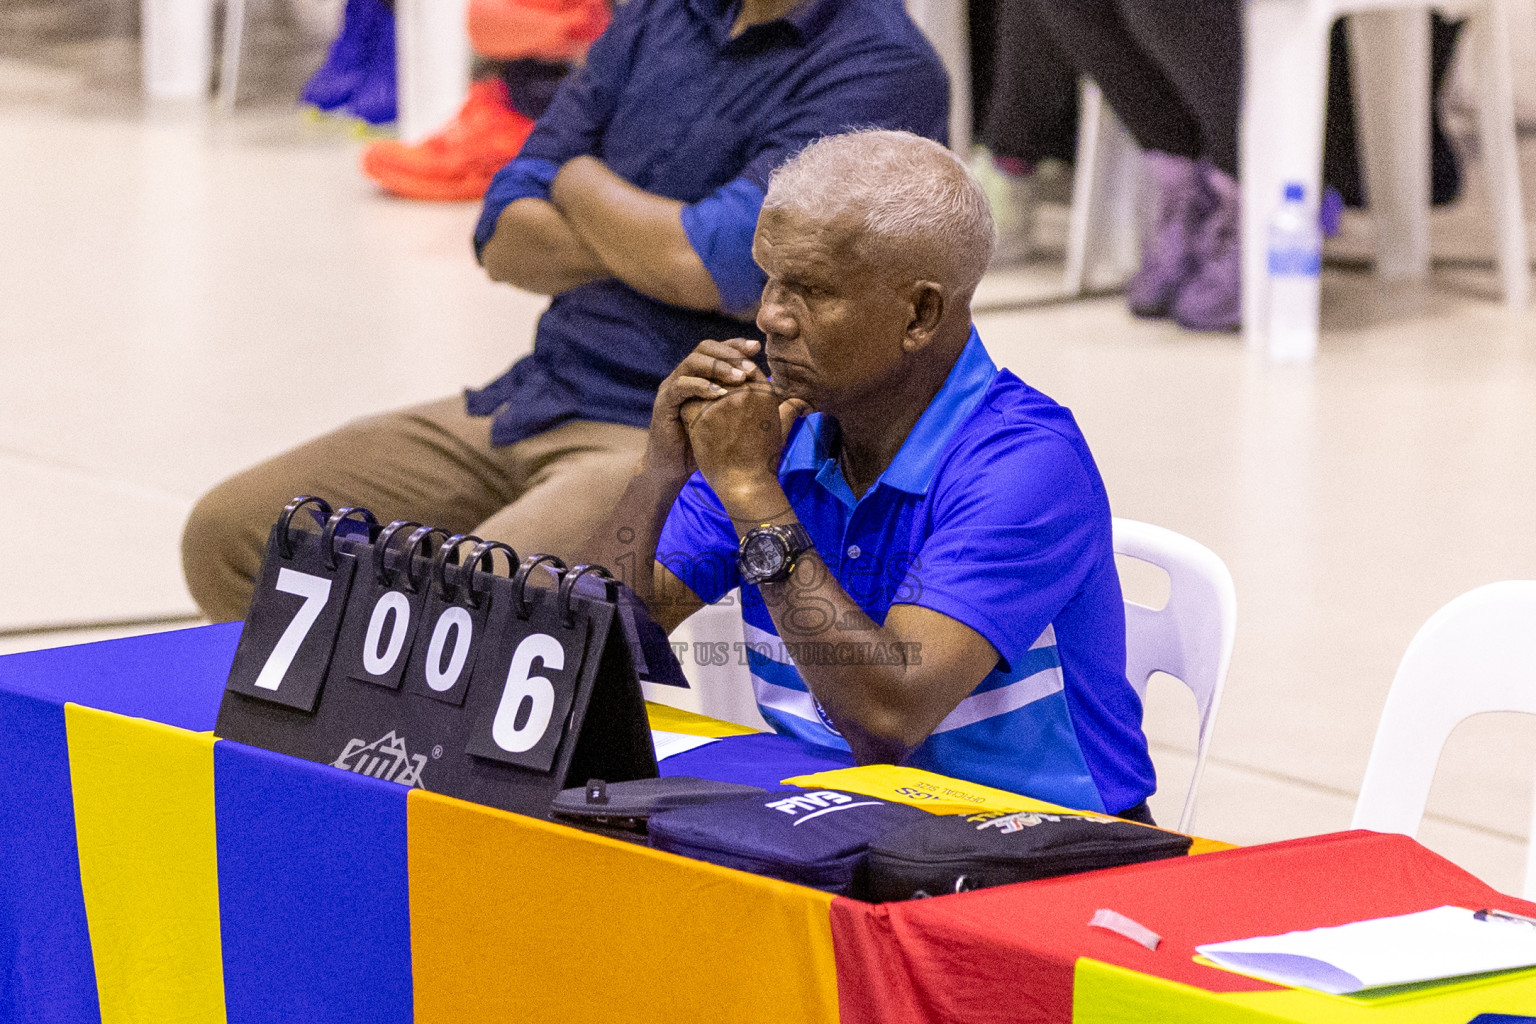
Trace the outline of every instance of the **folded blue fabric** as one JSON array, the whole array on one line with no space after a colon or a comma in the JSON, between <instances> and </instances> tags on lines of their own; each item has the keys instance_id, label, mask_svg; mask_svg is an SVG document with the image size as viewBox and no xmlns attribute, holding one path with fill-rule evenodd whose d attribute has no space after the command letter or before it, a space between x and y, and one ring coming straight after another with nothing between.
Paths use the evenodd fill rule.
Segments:
<instances>
[{"instance_id":1,"label":"folded blue fabric","mask_svg":"<svg viewBox=\"0 0 1536 1024\"><path fill-rule=\"evenodd\" d=\"M859 884L870 843L892 828L928 817L927 813L911 806L833 790L785 791L663 812L650 818L649 841L654 848L844 895L851 894Z\"/></svg>"}]
</instances>

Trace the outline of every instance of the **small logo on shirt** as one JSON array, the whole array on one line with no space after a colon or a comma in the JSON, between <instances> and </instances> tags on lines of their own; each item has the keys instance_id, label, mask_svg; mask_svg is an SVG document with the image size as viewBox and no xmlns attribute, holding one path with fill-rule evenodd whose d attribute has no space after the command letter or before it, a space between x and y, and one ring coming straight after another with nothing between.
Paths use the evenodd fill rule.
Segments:
<instances>
[{"instance_id":1,"label":"small logo on shirt","mask_svg":"<svg viewBox=\"0 0 1536 1024\"><path fill-rule=\"evenodd\" d=\"M421 775L428 758L425 754L409 755L402 737L392 730L371 743L359 738L351 739L332 765L352 772L414 788L424 788Z\"/></svg>"},{"instance_id":2,"label":"small logo on shirt","mask_svg":"<svg viewBox=\"0 0 1536 1024\"><path fill-rule=\"evenodd\" d=\"M825 727L836 736L842 738L843 735L833 722L817 698L812 695L812 700L817 716Z\"/></svg>"}]
</instances>

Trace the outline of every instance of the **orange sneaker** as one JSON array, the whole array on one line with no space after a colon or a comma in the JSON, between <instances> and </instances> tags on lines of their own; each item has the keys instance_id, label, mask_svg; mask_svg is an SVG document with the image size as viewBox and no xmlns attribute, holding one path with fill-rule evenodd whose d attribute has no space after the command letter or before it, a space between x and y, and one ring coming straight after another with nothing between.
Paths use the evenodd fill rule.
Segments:
<instances>
[{"instance_id":1,"label":"orange sneaker","mask_svg":"<svg viewBox=\"0 0 1536 1024\"><path fill-rule=\"evenodd\" d=\"M406 198L449 201L481 199L496 171L517 155L535 123L511 107L506 85L497 77L472 83L469 96L454 119L438 132L413 146L392 139L374 143L364 150L361 163L364 173L387 191Z\"/></svg>"},{"instance_id":2,"label":"orange sneaker","mask_svg":"<svg viewBox=\"0 0 1536 1024\"><path fill-rule=\"evenodd\" d=\"M503 60L531 58L554 62L573 62L579 60L593 41L604 31L610 19L608 0L469 0L468 29L473 50L480 56Z\"/></svg>"}]
</instances>

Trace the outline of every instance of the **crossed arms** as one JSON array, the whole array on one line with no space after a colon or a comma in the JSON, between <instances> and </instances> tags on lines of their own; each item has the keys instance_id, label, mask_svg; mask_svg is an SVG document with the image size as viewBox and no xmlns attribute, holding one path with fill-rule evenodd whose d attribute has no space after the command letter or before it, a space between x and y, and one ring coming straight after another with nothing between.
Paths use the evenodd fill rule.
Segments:
<instances>
[{"instance_id":1,"label":"crossed arms","mask_svg":"<svg viewBox=\"0 0 1536 1024\"><path fill-rule=\"evenodd\" d=\"M555 295L596 279L617 278L641 293L672 305L718 312L722 307L719 290L681 227L682 202L651 194L630 184L593 156L579 156L563 164L552 185L550 199L519 198L506 207L482 253L482 263L491 279L538 293Z\"/></svg>"}]
</instances>

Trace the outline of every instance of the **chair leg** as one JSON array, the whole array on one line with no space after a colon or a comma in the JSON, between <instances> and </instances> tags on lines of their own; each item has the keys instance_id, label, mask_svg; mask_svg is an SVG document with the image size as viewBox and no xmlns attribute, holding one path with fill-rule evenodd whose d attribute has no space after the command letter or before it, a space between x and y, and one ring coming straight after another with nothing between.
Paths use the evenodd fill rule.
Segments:
<instances>
[{"instance_id":1,"label":"chair leg","mask_svg":"<svg viewBox=\"0 0 1536 1024\"><path fill-rule=\"evenodd\" d=\"M1087 237L1086 284L1091 289L1119 288L1138 270L1140 260L1141 208L1144 178L1141 150L1106 103L1103 113L1098 154L1098 182L1095 190L1099 200L1096 221Z\"/></svg>"},{"instance_id":2,"label":"chair leg","mask_svg":"<svg viewBox=\"0 0 1536 1024\"><path fill-rule=\"evenodd\" d=\"M1105 113L1102 93L1092 81L1085 79L1081 82L1078 136L1074 164L1074 180L1065 255L1064 290L1068 296L1078 296L1084 293L1087 238L1092 217L1091 209L1094 199L1095 166L1098 154L1100 123Z\"/></svg>"},{"instance_id":3,"label":"chair leg","mask_svg":"<svg viewBox=\"0 0 1536 1024\"><path fill-rule=\"evenodd\" d=\"M246 0L225 0L225 15L220 70L219 106L226 111L233 110L237 97L246 13Z\"/></svg>"},{"instance_id":4,"label":"chair leg","mask_svg":"<svg viewBox=\"0 0 1536 1024\"><path fill-rule=\"evenodd\" d=\"M1177 826L1179 832L1190 833L1194 826L1198 792L1207 760L1210 737L1210 729L1202 726L1197 742L1196 761Z\"/></svg>"},{"instance_id":5,"label":"chair leg","mask_svg":"<svg viewBox=\"0 0 1536 1024\"><path fill-rule=\"evenodd\" d=\"M1533 806L1530 826L1527 831L1527 845L1525 863L1525 871L1522 886L1521 897L1528 901L1536 901L1536 797L1533 797Z\"/></svg>"},{"instance_id":6,"label":"chair leg","mask_svg":"<svg viewBox=\"0 0 1536 1024\"><path fill-rule=\"evenodd\" d=\"M1295 0L1248 0L1244 14L1245 75L1240 158L1242 192L1243 334L1249 350L1264 351L1267 345L1267 238L1269 221L1282 196L1285 183L1302 183L1309 203L1316 208L1321 172L1329 24L1314 13L1312 4Z\"/></svg>"},{"instance_id":7,"label":"chair leg","mask_svg":"<svg viewBox=\"0 0 1536 1024\"><path fill-rule=\"evenodd\" d=\"M468 0L397 0L394 15L396 19L399 111L398 124L400 138L409 143L418 142L439 128L454 116L468 91L472 58L467 29Z\"/></svg>"},{"instance_id":8,"label":"chair leg","mask_svg":"<svg viewBox=\"0 0 1536 1024\"><path fill-rule=\"evenodd\" d=\"M1096 84L1083 80L1078 145L1075 161L1074 183L1065 258L1064 290L1068 296L1080 296L1091 288L1118 287L1135 272L1139 260L1141 156L1139 148L1109 108Z\"/></svg>"},{"instance_id":9,"label":"chair leg","mask_svg":"<svg viewBox=\"0 0 1536 1024\"><path fill-rule=\"evenodd\" d=\"M1430 202L1430 67L1429 12L1422 8L1358 11L1349 20L1351 72L1354 81L1366 199L1376 231L1376 271L1382 278L1419 279L1427 276L1429 268L1428 214Z\"/></svg>"},{"instance_id":10,"label":"chair leg","mask_svg":"<svg viewBox=\"0 0 1536 1024\"><path fill-rule=\"evenodd\" d=\"M1528 304L1530 292L1529 255L1520 179L1507 15L1503 0L1493 0L1468 22L1469 45L1474 47L1481 66L1479 79L1478 124L1497 245L1497 263L1506 302L1512 309L1523 310Z\"/></svg>"},{"instance_id":11,"label":"chair leg","mask_svg":"<svg viewBox=\"0 0 1536 1024\"><path fill-rule=\"evenodd\" d=\"M141 0L143 89L149 99L178 99L205 98L208 89L211 72L212 0Z\"/></svg>"},{"instance_id":12,"label":"chair leg","mask_svg":"<svg viewBox=\"0 0 1536 1024\"><path fill-rule=\"evenodd\" d=\"M969 161L973 132L970 89L971 69L967 3L952 0L908 0L907 7L910 15L938 53L948 73L950 89L949 130L951 148L962 160Z\"/></svg>"}]
</instances>

